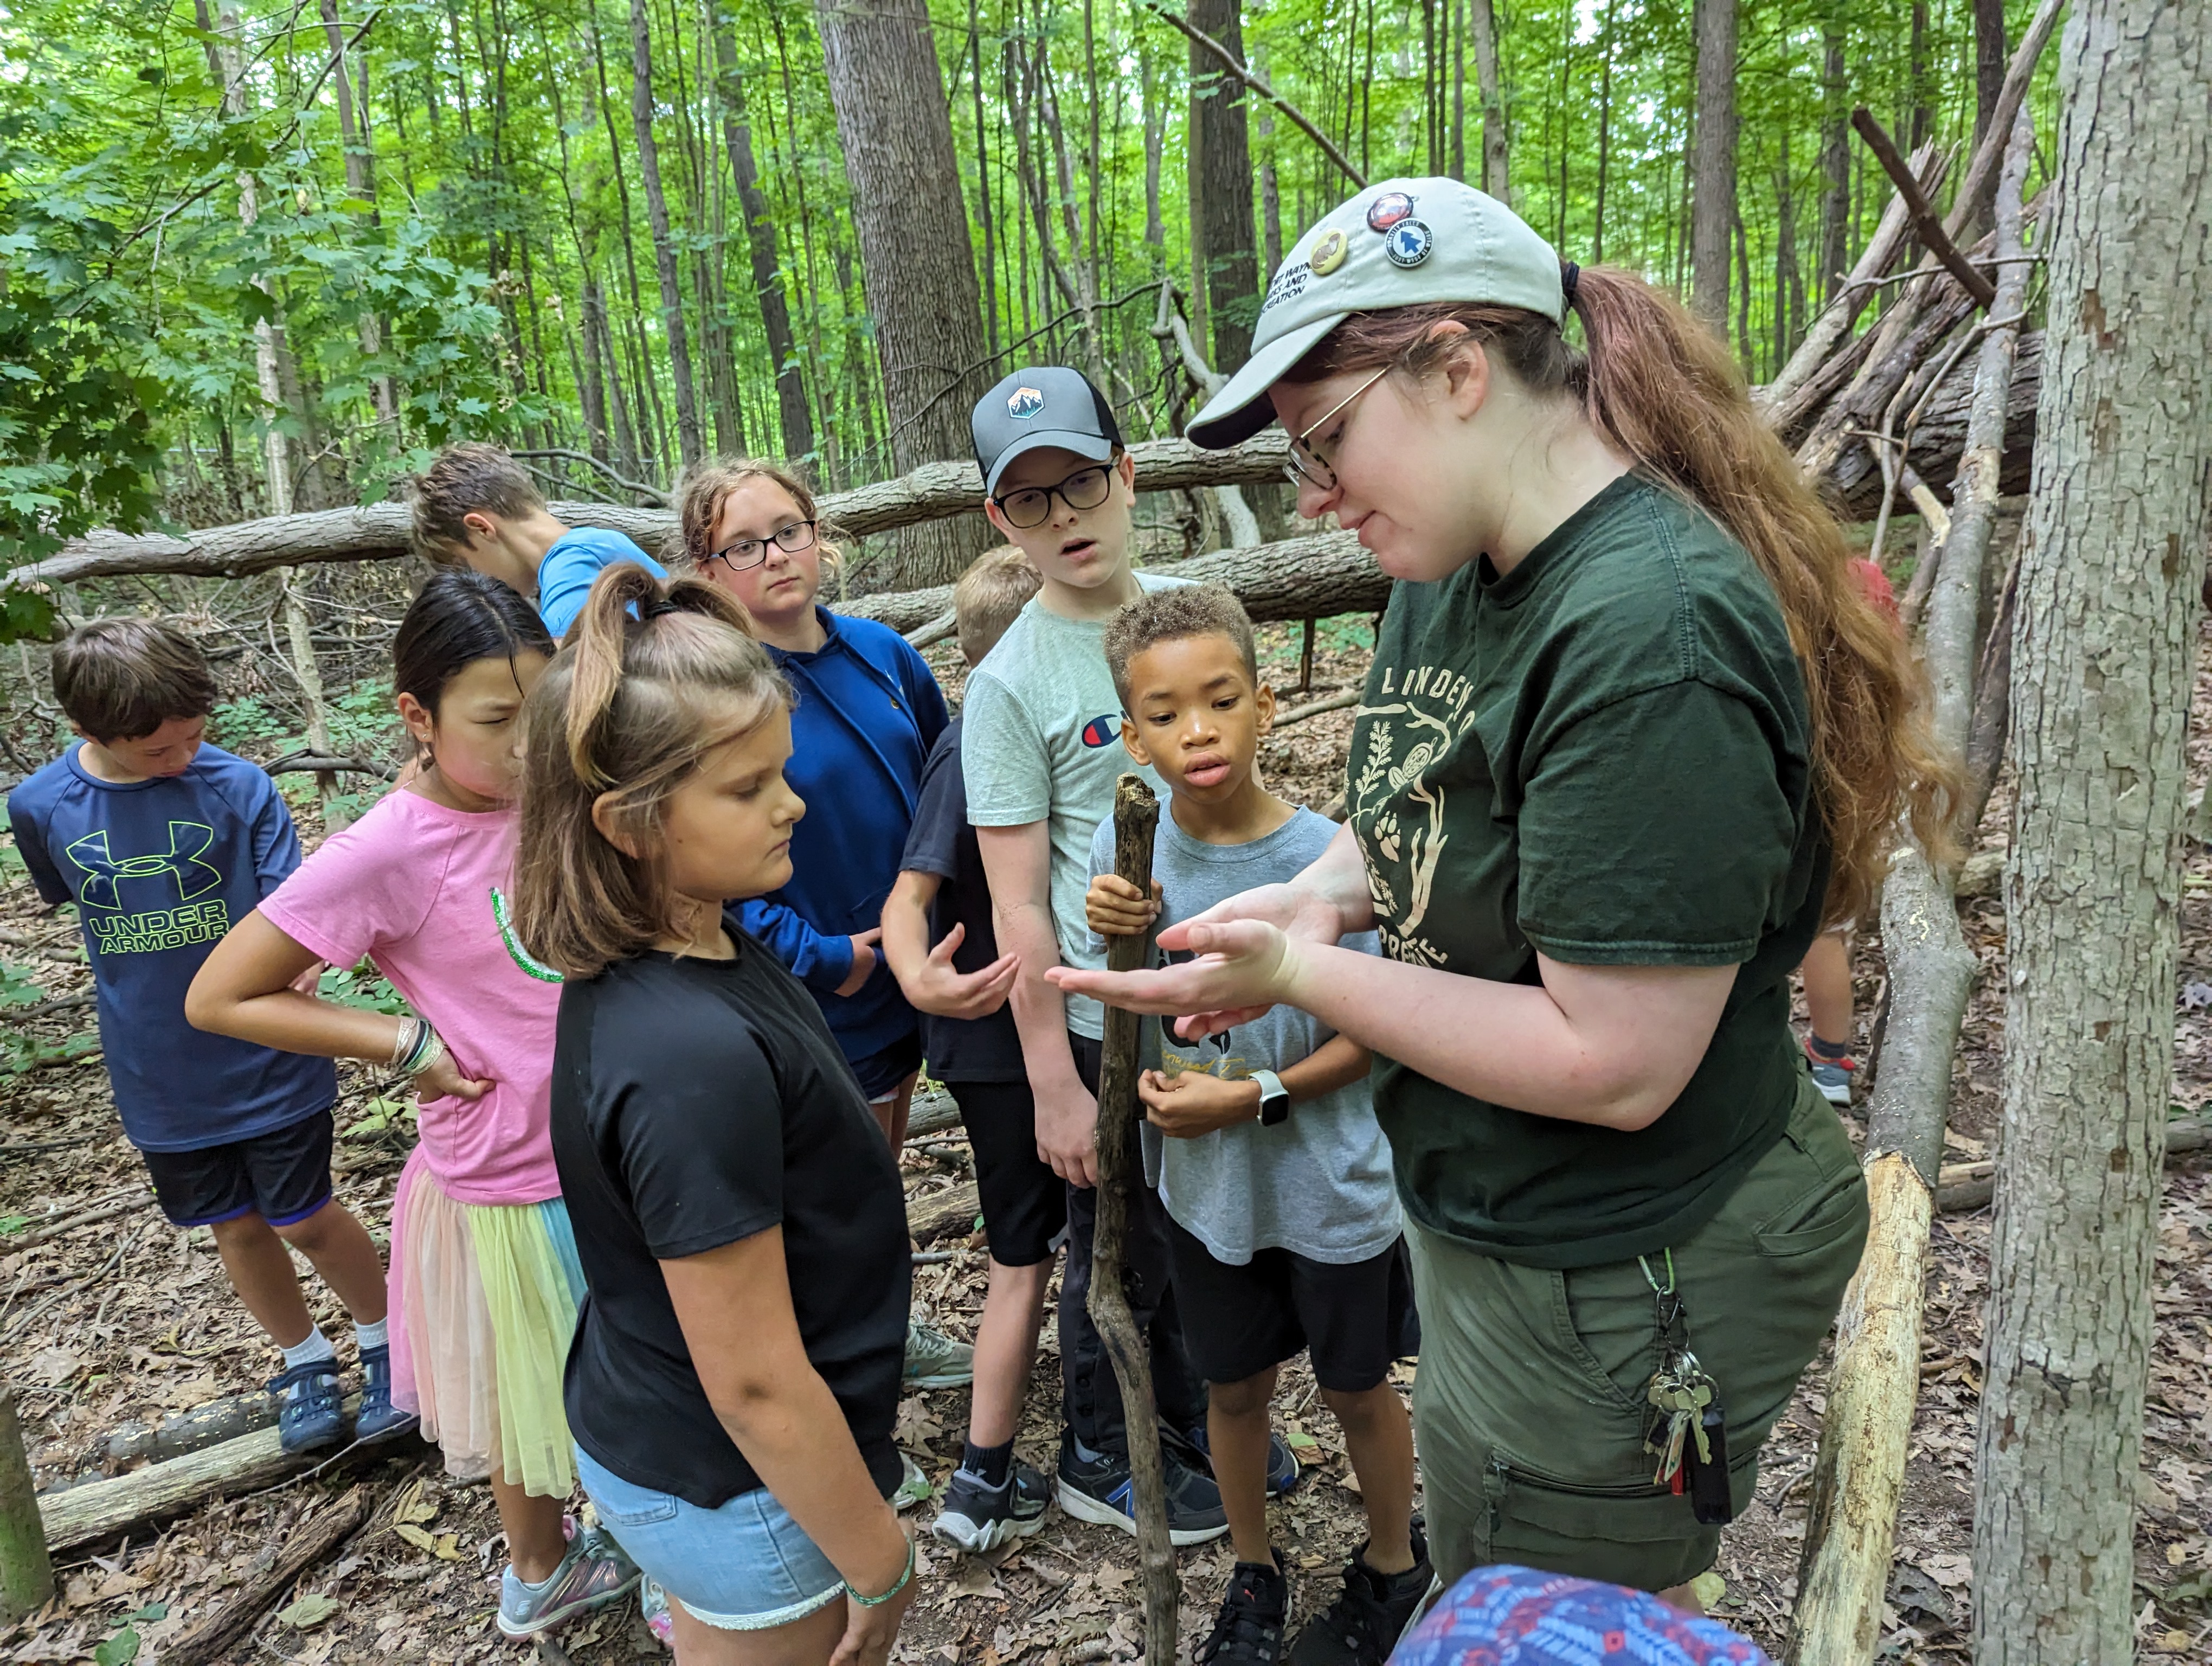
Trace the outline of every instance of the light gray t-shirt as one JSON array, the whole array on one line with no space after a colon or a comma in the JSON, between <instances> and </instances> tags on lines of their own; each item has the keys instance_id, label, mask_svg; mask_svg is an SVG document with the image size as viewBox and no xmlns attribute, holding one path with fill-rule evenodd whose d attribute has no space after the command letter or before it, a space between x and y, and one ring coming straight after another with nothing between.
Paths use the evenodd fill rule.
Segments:
<instances>
[{"instance_id":1,"label":"light gray t-shirt","mask_svg":"<svg viewBox=\"0 0 2212 1666\"><path fill-rule=\"evenodd\" d=\"M1224 1264L1243 1265L1261 1249L1281 1248L1315 1261L1340 1265L1365 1260L1388 1250L1402 1230L1389 1150L1373 1113L1368 1082L1364 1078L1321 1098L1295 1103L1286 1122L1269 1128L1253 1120L1194 1139L1166 1139L1147 1125L1144 1129L1146 1164L1170 1215ZM1183 833L1164 806L1155 842L1153 875L1163 888L1161 927L1188 919L1237 893L1292 879L1322 854L1338 831L1335 823L1303 808L1281 827L1253 842L1228 846L1208 844ZM1170 1075L1194 1069L1233 1080L1297 1064L1335 1034L1307 1012L1279 1005L1253 1022L1196 1042L1182 1041L1164 1023L1158 1028L1161 1067ZM1114 835L1110 816L1097 830L1091 854L1091 873L1113 871ZM1374 932L1346 935L1341 945L1370 954L1379 952ZM1102 959L1104 940L1091 938Z\"/></svg>"},{"instance_id":2,"label":"light gray t-shirt","mask_svg":"<svg viewBox=\"0 0 2212 1666\"><path fill-rule=\"evenodd\" d=\"M1116 781L1122 772L1139 772L1165 798L1158 776L1133 762L1120 741L1121 708L1103 654L1103 621L1072 621L1048 611L1032 598L989 654L969 675L963 708L962 757L970 825L980 827L1018 826L1048 821L1051 851L1050 895L1060 951L1065 964L1095 970L1104 966L1103 952L1092 953L1084 909L1091 836L1102 819L1111 818ZM1095 1040L1103 1035L1103 1006L1089 997L1067 996L1068 1028ZM1188 581L1139 572L1135 576L1146 593L1171 587Z\"/></svg>"}]
</instances>

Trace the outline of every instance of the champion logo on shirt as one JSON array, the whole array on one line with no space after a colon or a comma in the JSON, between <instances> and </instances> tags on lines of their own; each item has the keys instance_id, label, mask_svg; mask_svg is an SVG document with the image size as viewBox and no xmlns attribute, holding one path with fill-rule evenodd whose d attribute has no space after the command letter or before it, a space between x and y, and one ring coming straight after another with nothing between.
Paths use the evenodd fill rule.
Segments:
<instances>
[{"instance_id":1,"label":"champion logo on shirt","mask_svg":"<svg viewBox=\"0 0 2212 1666\"><path fill-rule=\"evenodd\" d=\"M1080 737L1083 744L1089 748L1103 748L1119 738L1121 721L1119 714L1110 713L1093 719L1085 726Z\"/></svg>"}]
</instances>

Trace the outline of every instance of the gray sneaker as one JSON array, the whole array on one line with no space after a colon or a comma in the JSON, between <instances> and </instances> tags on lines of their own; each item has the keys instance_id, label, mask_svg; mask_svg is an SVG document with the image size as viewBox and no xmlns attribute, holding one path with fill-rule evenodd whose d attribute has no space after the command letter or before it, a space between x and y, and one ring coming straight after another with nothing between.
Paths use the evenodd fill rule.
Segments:
<instances>
[{"instance_id":1,"label":"gray sneaker","mask_svg":"<svg viewBox=\"0 0 2212 1666\"><path fill-rule=\"evenodd\" d=\"M563 1521L570 1542L562 1561L545 1580L534 1585L521 1581L510 1563L503 1573L497 1621L500 1631L511 1639L526 1639L556 1627L578 1616L620 1598L638 1584L641 1572L612 1537L598 1528L579 1528L571 1517Z\"/></svg>"},{"instance_id":2,"label":"gray sneaker","mask_svg":"<svg viewBox=\"0 0 2212 1666\"><path fill-rule=\"evenodd\" d=\"M904 1388L932 1389L966 1385L974 1380L973 1347L952 1339L915 1320L910 1320L906 1341L902 1377Z\"/></svg>"}]
</instances>

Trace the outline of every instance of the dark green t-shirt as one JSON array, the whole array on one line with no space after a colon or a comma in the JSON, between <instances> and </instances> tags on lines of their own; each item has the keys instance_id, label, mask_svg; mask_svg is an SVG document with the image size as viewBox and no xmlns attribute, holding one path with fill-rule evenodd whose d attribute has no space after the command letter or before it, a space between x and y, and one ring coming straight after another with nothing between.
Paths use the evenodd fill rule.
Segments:
<instances>
[{"instance_id":1,"label":"dark green t-shirt","mask_svg":"<svg viewBox=\"0 0 2212 1666\"><path fill-rule=\"evenodd\" d=\"M1407 1207L1423 1225L1511 1262L1551 1268L1601 1264L1668 1247L1709 1219L1785 1127L1803 1067L1788 1028L1787 976L1816 935L1830 853L1812 789L1808 696L1776 596L1748 555L1707 515L1632 475L1607 487L1501 579L1484 559L1441 583L1395 587L1352 742L1346 806L1364 856L1386 953L1489 981L1539 982L1536 952L1574 964L1739 966L1735 982L1705 1056L1679 1099L1647 1129L1622 1132L1520 1112L1468 1097L1378 1055L1373 1091Z\"/></svg>"}]
</instances>

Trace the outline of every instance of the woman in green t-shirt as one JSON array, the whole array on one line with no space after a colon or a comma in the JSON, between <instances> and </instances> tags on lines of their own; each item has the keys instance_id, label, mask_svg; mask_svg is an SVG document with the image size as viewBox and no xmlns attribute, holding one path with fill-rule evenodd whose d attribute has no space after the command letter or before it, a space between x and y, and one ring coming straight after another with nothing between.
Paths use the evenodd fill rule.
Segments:
<instances>
[{"instance_id":1,"label":"woman in green t-shirt","mask_svg":"<svg viewBox=\"0 0 2212 1666\"><path fill-rule=\"evenodd\" d=\"M1271 283L1249 360L1189 430L1200 446L1231 446L1281 419L1305 515L1336 514L1396 581L1352 739L1344 833L1297 881L1248 893L1162 936L1200 958L1154 973L1050 973L1057 983L1215 1031L1286 1001L1375 1049L1374 1092L1410 1219L1425 1345L1415 1396L1432 1558L1447 1583L1480 1562L1516 1562L1687 1596L1756 1481L1758 1450L1832 1322L1865 1238L1866 1191L1849 1143L1790 1034L1787 977L1823 925L1866 912L1903 806L1925 840L1939 841L1947 775L1918 726L1918 681L1895 635L1850 580L1842 536L1755 412L1724 346L1667 296L1620 270L1577 271L1500 204L1457 182L1431 178L1370 186L1306 233ZM1378 960L1334 946L1371 924L1389 952ZM1569 309L1580 318L1587 355L1562 334Z\"/></svg>"}]
</instances>

